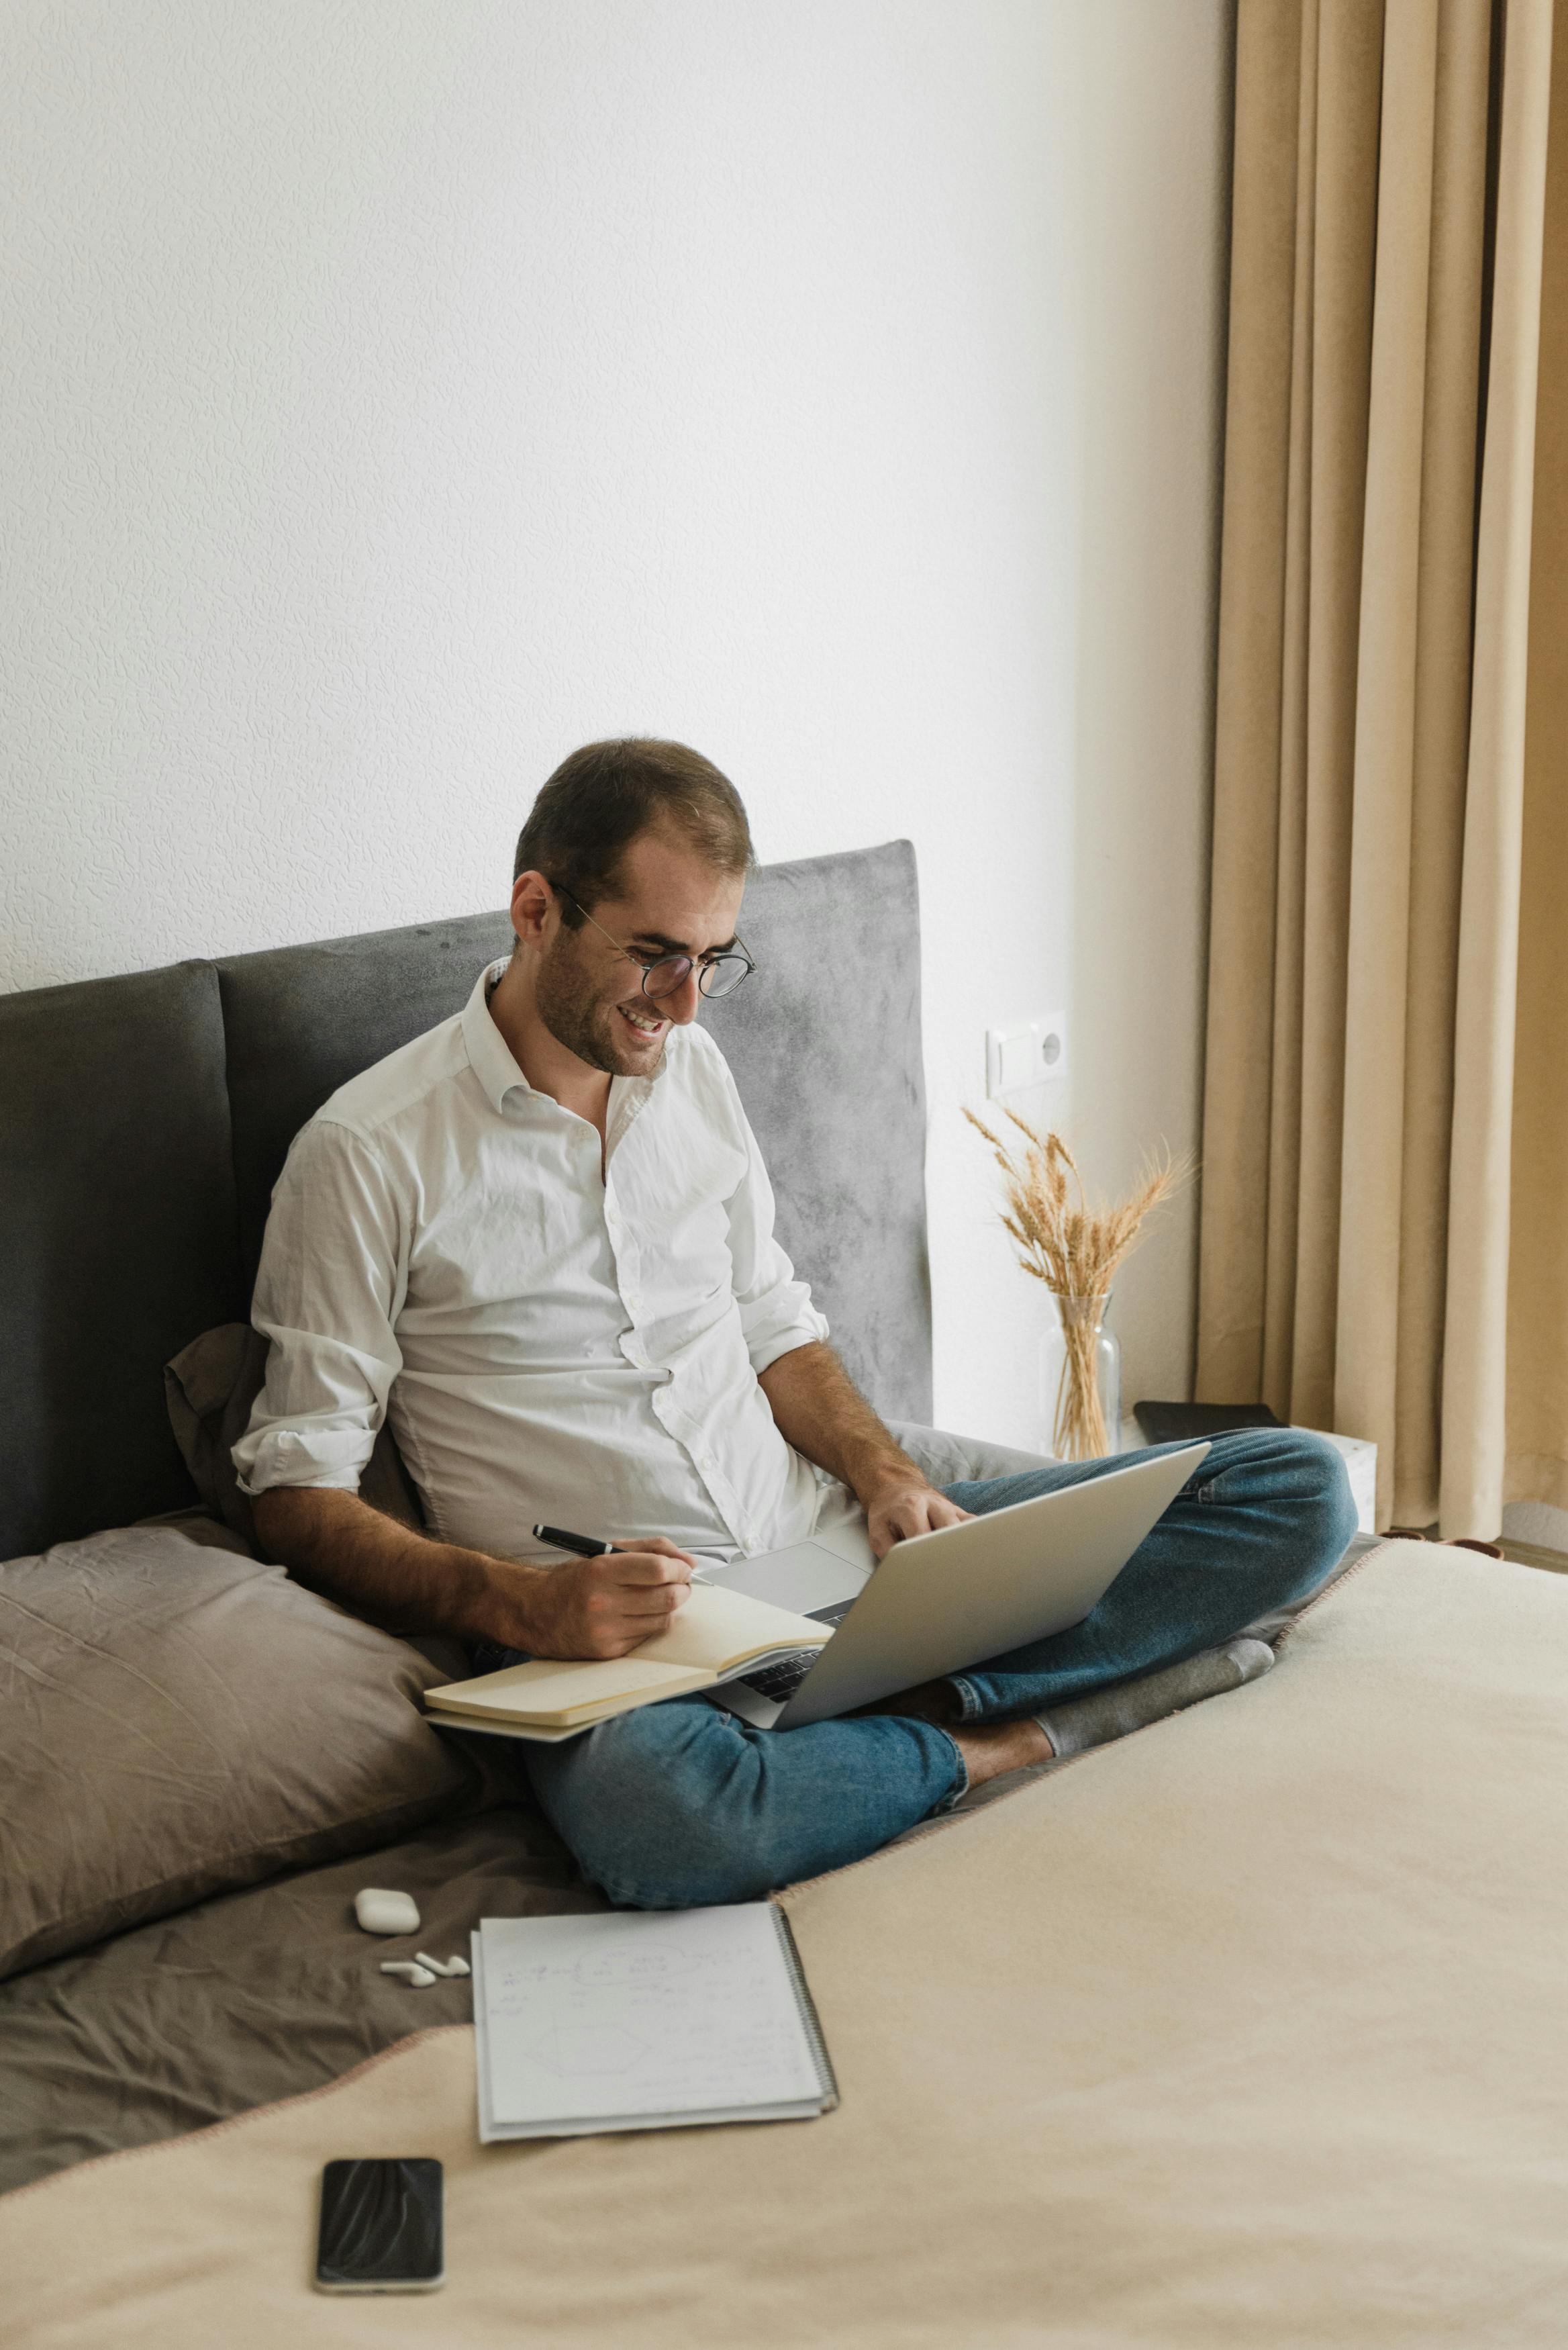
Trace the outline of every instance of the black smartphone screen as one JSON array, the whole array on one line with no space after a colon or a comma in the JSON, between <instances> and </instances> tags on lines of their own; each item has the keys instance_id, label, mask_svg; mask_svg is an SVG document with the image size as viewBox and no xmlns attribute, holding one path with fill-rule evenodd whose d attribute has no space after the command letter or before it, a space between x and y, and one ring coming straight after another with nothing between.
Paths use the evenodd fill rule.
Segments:
<instances>
[{"instance_id":1,"label":"black smartphone screen","mask_svg":"<svg viewBox=\"0 0 1568 2350\"><path fill-rule=\"evenodd\" d=\"M426 2291L443 2282L442 2166L433 2158L340 2159L327 2163L323 2170L316 2283L324 2292Z\"/></svg>"}]
</instances>

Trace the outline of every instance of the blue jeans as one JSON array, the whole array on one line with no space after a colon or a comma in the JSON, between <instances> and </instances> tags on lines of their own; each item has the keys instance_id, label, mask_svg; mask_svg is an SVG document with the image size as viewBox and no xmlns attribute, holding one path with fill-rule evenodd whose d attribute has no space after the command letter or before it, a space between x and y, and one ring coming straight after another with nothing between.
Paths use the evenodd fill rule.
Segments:
<instances>
[{"instance_id":1,"label":"blue jeans","mask_svg":"<svg viewBox=\"0 0 1568 2350\"><path fill-rule=\"evenodd\" d=\"M950 1808L968 1789L965 1762L947 1730L896 1713L837 1719L782 1732L757 1729L700 1698L670 1700L621 1715L560 1746L525 1748L527 1772L542 1806L589 1877L618 1906L663 1909L740 1901L857 1860L926 1817ZM965 1722L1022 1718L1223 1643L1262 1616L1307 1598L1340 1561L1356 1522L1341 1456L1320 1439L1287 1429L1255 1429L1221 1436L1086 1618L1075 1627L952 1676ZM1054 1464L1002 1479L948 1486L950 1500L977 1515L1112 1470L1116 1461Z\"/></svg>"}]
</instances>

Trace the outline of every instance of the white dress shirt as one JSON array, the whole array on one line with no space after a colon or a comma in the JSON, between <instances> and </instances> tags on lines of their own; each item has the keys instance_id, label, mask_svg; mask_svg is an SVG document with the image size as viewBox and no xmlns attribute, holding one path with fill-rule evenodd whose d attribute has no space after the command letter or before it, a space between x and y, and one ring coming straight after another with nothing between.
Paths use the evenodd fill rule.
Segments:
<instances>
[{"instance_id":1,"label":"white dress shirt","mask_svg":"<svg viewBox=\"0 0 1568 2350\"><path fill-rule=\"evenodd\" d=\"M296 1138L273 1196L254 1300L253 1323L270 1341L266 1381L233 1457L246 1492L284 1485L355 1490L386 1414L437 1537L506 1557L545 1559L530 1528L541 1521L616 1540L663 1533L683 1547L730 1559L774 1548L857 1513L848 1491L791 1448L777 1428L756 1376L784 1354L828 1332L774 1235L772 1189L731 1074L715 1043L697 1025L671 1029L658 1076L611 1080L604 1152L596 1127L527 1084L488 1012L487 994L504 961L483 972L462 1012L387 1057L337 1091Z\"/></svg>"}]
</instances>

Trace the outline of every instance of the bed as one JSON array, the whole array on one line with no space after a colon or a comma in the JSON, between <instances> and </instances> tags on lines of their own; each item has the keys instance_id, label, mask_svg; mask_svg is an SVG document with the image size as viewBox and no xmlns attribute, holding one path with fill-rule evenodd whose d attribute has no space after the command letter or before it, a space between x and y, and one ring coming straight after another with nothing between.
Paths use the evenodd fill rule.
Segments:
<instances>
[{"instance_id":1,"label":"bed","mask_svg":"<svg viewBox=\"0 0 1568 2350\"><path fill-rule=\"evenodd\" d=\"M190 2137L87 2164L0 2200L9 2340L29 2345L325 2343L636 2345L852 2344L864 2350L1029 2344L1112 2350L1318 2345L1559 2345L1563 2333L1568 2149L1561 2023L1568 1793L1568 1594L1552 1575L1435 1544L1380 1545L1305 1612L1264 1679L1054 1768L981 1810L784 1896L844 2093L823 2121L480 2148L474 2136L472 2030L452 2021L401 2042L331 2085ZM313 2196L321 2161L340 2153L420 2151L447 2164L449 2282L440 2298L327 2303L308 2286Z\"/></svg>"},{"instance_id":2,"label":"bed","mask_svg":"<svg viewBox=\"0 0 1568 2350\"><path fill-rule=\"evenodd\" d=\"M1439 1544L1360 1543L1299 1620L1262 1626L1281 1660L1262 1680L1075 1760L1003 1782L851 1870L784 1892L845 2093L820 2123L479 2148L467 1985L389 1981L350 1906L368 1882L415 1893L424 1948L455 1951L478 1918L600 1907L497 1743L436 1731L419 1700L457 1662L448 1643L395 1641L305 1592L260 1554L219 1473L240 1390L249 1286L271 1183L293 1131L342 1077L456 1009L508 931L486 916L0 999L0 1212L9 1246L0 1318L0 2250L8 2345L383 2341L696 2345L734 2333L786 2345L1557 2342L1562 2335L1568 2143L1559 2057L1568 1583ZM775 1178L782 1231L857 1377L936 1481L1002 1471L1028 1457L931 1430L916 881L907 843L764 871L748 900L747 932L768 983L711 1011ZM438 2153L449 2167L450 2282L439 2303L324 2303L307 2287L311 2204L323 2159L376 2149Z\"/></svg>"}]
</instances>

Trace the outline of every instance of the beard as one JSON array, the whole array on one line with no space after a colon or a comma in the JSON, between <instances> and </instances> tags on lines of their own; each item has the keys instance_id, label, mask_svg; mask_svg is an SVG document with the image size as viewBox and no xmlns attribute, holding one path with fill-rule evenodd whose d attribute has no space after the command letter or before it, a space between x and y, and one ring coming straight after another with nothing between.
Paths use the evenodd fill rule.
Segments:
<instances>
[{"instance_id":1,"label":"beard","mask_svg":"<svg viewBox=\"0 0 1568 2350\"><path fill-rule=\"evenodd\" d=\"M651 1065L617 1037L616 1003L595 995L591 982L577 960L574 935L562 929L550 953L538 964L534 1002L540 1017L554 1039L587 1066L611 1076L639 1076L651 1078L662 1073L665 1065L662 1037L658 1055ZM640 1011L656 1009L640 992L626 999Z\"/></svg>"}]
</instances>

